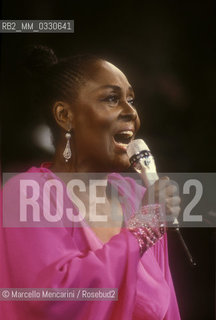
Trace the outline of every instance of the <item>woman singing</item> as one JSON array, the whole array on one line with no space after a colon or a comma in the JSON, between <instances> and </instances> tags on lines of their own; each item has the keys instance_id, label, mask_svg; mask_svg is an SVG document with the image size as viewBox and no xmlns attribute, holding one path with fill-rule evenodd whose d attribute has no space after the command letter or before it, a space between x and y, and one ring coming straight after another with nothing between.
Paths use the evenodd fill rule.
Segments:
<instances>
[{"instance_id":1,"label":"woman singing","mask_svg":"<svg viewBox=\"0 0 216 320\"><path fill-rule=\"evenodd\" d=\"M176 218L180 210L180 200L168 178L159 179L153 186L146 189L121 173L129 171L130 163L126 150L128 143L134 139L140 126L140 121L134 103L134 91L124 73L111 63L95 56L77 56L58 60L52 50L38 45L31 51L26 62L33 88L33 100L48 122L53 134L56 152L51 163L44 163L10 179L3 188L3 216L13 227L5 226L1 228L1 288L115 288L119 291L117 300L55 301L1 301L1 318L9 320L73 320L178 320L180 317L168 262L167 237L158 219L158 205L148 205L148 195L153 192L156 200L162 197L166 213ZM44 213L48 208L50 212L67 208L75 208L77 216L83 212L69 197L72 187L70 182L79 173L85 182L87 173L94 177L93 173L99 173L103 183L97 189L97 195L105 200L99 205L101 217L107 217L101 226L90 219L94 198L88 198L90 188L87 184L79 195L85 206L85 221L79 220L78 227L67 222L65 216L60 220L44 225ZM33 199L31 192L27 195L26 186L29 182L29 173L31 178L31 186L36 187L37 197L35 194L37 215L31 225L23 227L24 208L20 203L25 190L25 196ZM134 214L141 209L143 213L154 213L151 221L140 226L128 227L128 222L133 221ZM49 188L49 208L46 207L45 182L48 189L46 181L55 182L55 186ZM116 190L114 212L118 219L113 223L113 215L110 186ZM62 189L64 195L61 202L54 187ZM28 205L26 216L33 216ZM20 221L22 215L22 223L18 226L13 223ZM60 207L56 204L59 198Z\"/></svg>"}]
</instances>

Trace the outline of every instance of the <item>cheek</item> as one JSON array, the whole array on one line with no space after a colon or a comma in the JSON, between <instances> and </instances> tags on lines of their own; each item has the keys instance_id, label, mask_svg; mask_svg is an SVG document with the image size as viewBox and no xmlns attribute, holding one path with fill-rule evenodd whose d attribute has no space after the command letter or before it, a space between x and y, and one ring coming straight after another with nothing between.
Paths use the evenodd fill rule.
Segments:
<instances>
[{"instance_id":1,"label":"cheek","mask_svg":"<svg viewBox=\"0 0 216 320\"><path fill-rule=\"evenodd\" d=\"M136 125L136 130L138 131L141 125L141 123L139 115L137 117L135 127Z\"/></svg>"},{"instance_id":2,"label":"cheek","mask_svg":"<svg viewBox=\"0 0 216 320\"><path fill-rule=\"evenodd\" d=\"M80 107L80 108L75 115L75 124L77 123L79 124L77 125L82 124L85 126L90 123L91 124L98 127L99 126L105 125L111 121L113 121L112 116L109 112L102 107L98 106L96 104L92 106L85 105Z\"/></svg>"},{"instance_id":3,"label":"cheek","mask_svg":"<svg viewBox=\"0 0 216 320\"><path fill-rule=\"evenodd\" d=\"M87 149L91 148L92 151L97 152L101 151L106 152L106 150L110 148L111 143L111 129L114 119L108 115L100 112L97 113L87 112L85 114L81 114L76 120L75 133L76 138L77 146L81 144L86 146Z\"/></svg>"},{"instance_id":4,"label":"cheek","mask_svg":"<svg viewBox=\"0 0 216 320\"><path fill-rule=\"evenodd\" d=\"M102 135L111 133L111 131L112 125L115 119L115 116L109 112L105 110L98 108L96 110L88 109L87 107L86 111L79 114L75 122L77 122L76 123L78 127L77 129L83 133L85 132L87 134L98 136L98 135L102 136Z\"/></svg>"}]
</instances>

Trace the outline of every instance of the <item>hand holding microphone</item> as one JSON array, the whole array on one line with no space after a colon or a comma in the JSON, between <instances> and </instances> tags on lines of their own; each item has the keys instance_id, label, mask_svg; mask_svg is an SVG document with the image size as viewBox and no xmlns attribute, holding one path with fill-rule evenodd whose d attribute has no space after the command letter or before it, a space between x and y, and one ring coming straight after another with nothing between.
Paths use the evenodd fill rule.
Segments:
<instances>
[{"instance_id":1,"label":"hand holding microphone","mask_svg":"<svg viewBox=\"0 0 216 320\"><path fill-rule=\"evenodd\" d=\"M141 139L137 139L132 141L128 144L127 151L128 156L131 164L134 168L140 175L147 189L144 196L143 201L144 206L148 205L152 203L164 204L165 212L167 215L171 215L173 218L173 224L181 242L187 256L192 266L196 265L190 252L181 234L179 227L179 223L177 218L180 212L180 202L181 200L177 192L177 187L171 184L168 177L159 178L157 173L155 164L154 159L148 147L145 142Z\"/></svg>"},{"instance_id":2,"label":"hand holding microphone","mask_svg":"<svg viewBox=\"0 0 216 320\"><path fill-rule=\"evenodd\" d=\"M143 205L148 205L153 203L157 203L163 206L165 210L164 214L165 213L173 218L173 225L177 228L179 224L177 218L180 212L180 202L181 200L177 192L178 191L176 186L172 185L168 177L159 178L157 173L155 164L154 159L148 147L145 142L141 139L136 139L129 143L127 148L127 152L131 163L134 168L140 175L147 189L144 196L143 201Z\"/></svg>"}]
</instances>

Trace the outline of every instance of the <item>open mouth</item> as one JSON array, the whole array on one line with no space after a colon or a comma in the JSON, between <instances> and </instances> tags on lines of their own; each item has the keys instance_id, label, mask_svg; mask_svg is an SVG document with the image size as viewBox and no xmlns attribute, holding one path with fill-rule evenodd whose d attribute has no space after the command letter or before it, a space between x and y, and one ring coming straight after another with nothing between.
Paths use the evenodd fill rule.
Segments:
<instances>
[{"instance_id":1,"label":"open mouth","mask_svg":"<svg viewBox=\"0 0 216 320\"><path fill-rule=\"evenodd\" d=\"M134 134L133 131L129 130L124 130L119 132L114 135L114 140L116 144L120 147L124 148L126 151L127 146L131 141L133 137Z\"/></svg>"}]
</instances>

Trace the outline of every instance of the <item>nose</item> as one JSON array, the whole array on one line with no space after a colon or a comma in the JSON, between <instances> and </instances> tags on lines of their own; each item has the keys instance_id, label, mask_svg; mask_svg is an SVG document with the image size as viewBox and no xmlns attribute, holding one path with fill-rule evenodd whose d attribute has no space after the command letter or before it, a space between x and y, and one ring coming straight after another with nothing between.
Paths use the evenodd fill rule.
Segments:
<instances>
[{"instance_id":1,"label":"nose","mask_svg":"<svg viewBox=\"0 0 216 320\"><path fill-rule=\"evenodd\" d=\"M136 121L137 117L138 119L138 114L135 108L136 107L134 107L127 102L126 101L123 105L122 103L122 108L121 112L119 116L122 120L127 121Z\"/></svg>"}]
</instances>

